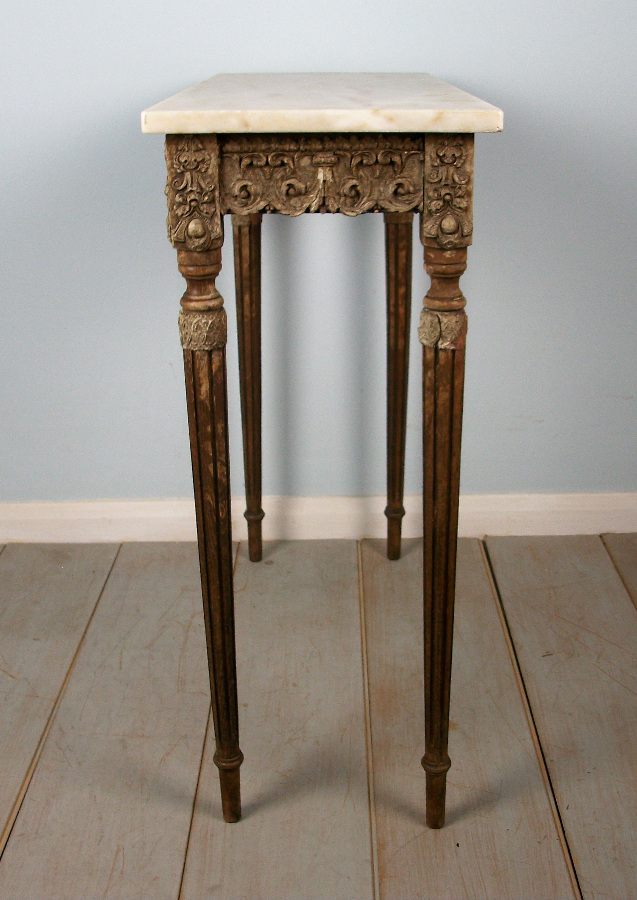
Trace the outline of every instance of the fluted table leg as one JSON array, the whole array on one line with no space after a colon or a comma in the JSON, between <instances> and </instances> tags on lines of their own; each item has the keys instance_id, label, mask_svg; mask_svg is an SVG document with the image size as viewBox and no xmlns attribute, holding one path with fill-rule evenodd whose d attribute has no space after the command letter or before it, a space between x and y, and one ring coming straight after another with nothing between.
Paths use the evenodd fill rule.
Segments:
<instances>
[{"instance_id":1,"label":"fluted table leg","mask_svg":"<svg viewBox=\"0 0 637 900\"><path fill-rule=\"evenodd\" d=\"M444 821L446 775L450 762L447 752L454 606L460 458L466 319L464 310L452 313L424 313L423 346L424 552L425 678L426 752L422 762L427 774L427 821L430 827L441 827ZM434 336L438 322L453 323L454 338L444 342Z\"/></svg>"},{"instance_id":2,"label":"fluted table leg","mask_svg":"<svg viewBox=\"0 0 637 900\"><path fill-rule=\"evenodd\" d=\"M192 310L187 293L182 301L180 329L183 348L202 587L216 747L214 760L219 769L224 820L235 823L240 817L240 794L239 767L243 759L238 740L238 716L234 624L227 405L226 362L226 316L219 296L217 306ZM196 255L198 265L192 265L191 254L180 252L180 270L190 278L213 279L220 268L220 250Z\"/></svg>"},{"instance_id":3,"label":"fluted table leg","mask_svg":"<svg viewBox=\"0 0 637 900\"><path fill-rule=\"evenodd\" d=\"M179 270L186 280L187 289L182 299L179 326L183 350L203 601L216 749L214 760L219 770L223 815L226 822L236 822L241 816L239 768L243 759L239 745L231 529L226 366L227 327L223 299L215 287L215 280L221 268L222 222L215 200L218 154L215 136L167 136L166 147L168 174L169 235L178 252Z\"/></svg>"},{"instance_id":4,"label":"fluted table leg","mask_svg":"<svg viewBox=\"0 0 637 900\"><path fill-rule=\"evenodd\" d=\"M466 267L467 247L471 239L471 213L473 146L473 135L428 135L425 144L425 207L423 212L421 237L424 245L425 267L432 280L420 318L419 335L423 348L423 471L424 555L425 733L425 753L421 761L426 773L426 821L431 828L440 828L444 824L447 773L451 763L448 754L448 741L460 472L460 453L467 318L464 309L466 301L459 287L459 279Z\"/></svg>"},{"instance_id":5,"label":"fluted table leg","mask_svg":"<svg viewBox=\"0 0 637 900\"><path fill-rule=\"evenodd\" d=\"M399 559L401 551L401 525L405 511L403 506L409 345L409 330L411 305L412 239L413 213L385 213L386 280L387 286L387 503L385 514L388 520L387 554L389 559Z\"/></svg>"},{"instance_id":6,"label":"fluted table leg","mask_svg":"<svg viewBox=\"0 0 637 900\"><path fill-rule=\"evenodd\" d=\"M264 514L262 507L261 405L261 215L232 215L234 244L235 275L239 348L239 362L246 500L245 517L248 523L248 547L250 560L259 561L262 557L262 521Z\"/></svg>"}]
</instances>

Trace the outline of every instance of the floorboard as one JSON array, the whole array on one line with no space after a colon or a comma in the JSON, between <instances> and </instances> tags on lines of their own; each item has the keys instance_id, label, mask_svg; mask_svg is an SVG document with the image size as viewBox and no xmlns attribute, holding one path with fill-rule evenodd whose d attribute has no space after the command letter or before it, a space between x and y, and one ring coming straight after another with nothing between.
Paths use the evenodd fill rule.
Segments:
<instances>
[{"instance_id":1,"label":"floorboard","mask_svg":"<svg viewBox=\"0 0 637 900\"><path fill-rule=\"evenodd\" d=\"M421 542L406 541L402 561L387 562L383 542L363 542L361 584L354 541L267 543L263 563L253 564L241 553L235 575L244 819L234 826L222 823L211 729L204 742L210 709L196 545L188 544L109 545L7 545L0 553L0 806L7 843L0 864L0 900L85 900L89 898L315 900L443 900L447 898L567 898L580 891L586 899L637 897L637 765L634 736L637 715L637 612L626 591L635 592L637 535L598 536L489 539L487 566L480 541L459 542L447 826L437 833L424 826ZM570 849L579 882L569 880L570 856L561 851L560 838Z\"/></svg>"},{"instance_id":2,"label":"floorboard","mask_svg":"<svg viewBox=\"0 0 637 900\"><path fill-rule=\"evenodd\" d=\"M0 781L0 855L6 842L37 759L42 740L68 671L117 553L118 545L44 545L10 544L0 556L0 759L3 763Z\"/></svg>"},{"instance_id":3,"label":"floorboard","mask_svg":"<svg viewBox=\"0 0 637 900\"><path fill-rule=\"evenodd\" d=\"M381 900L437 900L467 898L572 898L573 891L500 621L478 541L461 540L459 546L450 743L451 769L448 776L447 823L441 831L429 830L424 823L425 776L419 761L424 750L422 599L422 541L404 542L403 558L397 562L387 561L383 542L363 542L363 569L379 876Z\"/></svg>"},{"instance_id":4,"label":"floorboard","mask_svg":"<svg viewBox=\"0 0 637 900\"><path fill-rule=\"evenodd\" d=\"M637 761L635 749L635 723L637 719L637 616L625 589L598 536L488 539L488 549L513 639L583 896L587 898L616 898L620 900L637 896Z\"/></svg>"},{"instance_id":5,"label":"floorboard","mask_svg":"<svg viewBox=\"0 0 637 900\"><path fill-rule=\"evenodd\" d=\"M209 695L196 544L123 545L82 647L0 865L0 897L12 900L25 898L77 900L100 897L127 900L177 898L209 705ZM58 625L51 617L45 627L53 640L60 636ZM88 558L87 546L77 550ZM58 611L66 605L58 599Z\"/></svg>"},{"instance_id":6,"label":"floorboard","mask_svg":"<svg viewBox=\"0 0 637 900\"><path fill-rule=\"evenodd\" d=\"M217 771L212 759L214 749L211 732L207 741L180 900L224 898L235 900L307 900L372 897L372 883L356 544L351 540L266 544L263 563L250 563L242 546L236 570L236 615L241 744L246 759L241 768L243 819L230 826L221 820Z\"/></svg>"},{"instance_id":7,"label":"floorboard","mask_svg":"<svg viewBox=\"0 0 637 900\"><path fill-rule=\"evenodd\" d=\"M602 536L605 546L613 561L623 583L631 597L634 604L637 609L637 533L621 534L610 533Z\"/></svg>"}]
</instances>

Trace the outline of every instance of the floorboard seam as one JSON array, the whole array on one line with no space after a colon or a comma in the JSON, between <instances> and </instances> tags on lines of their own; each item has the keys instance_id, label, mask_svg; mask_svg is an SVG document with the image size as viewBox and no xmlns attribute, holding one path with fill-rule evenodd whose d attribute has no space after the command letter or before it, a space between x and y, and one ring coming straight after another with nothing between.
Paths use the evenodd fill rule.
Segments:
<instances>
[{"instance_id":1,"label":"floorboard seam","mask_svg":"<svg viewBox=\"0 0 637 900\"><path fill-rule=\"evenodd\" d=\"M198 771L196 785L193 797L192 807L183 860L182 870L179 883L178 896L178 900L181 900L186 867L192 832L197 797L198 795L207 741L212 718L212 707L210 705L203 740L202 749Z\"/></svg>"},{"instance_id":2,"label":"floorboard seam","mask_svg":"<svg viewBox=\"0 0 637 900\"><path fill-rule=\"evenodd\" d=\"M370 816L370 841L372 864L372 878L373 900L380 900L380 890L375 805L372 738L368 672L367 647L364 601L363 568L362 557L362 541L356 541L357 559L362 658L363 693L364 705L368 792Z\"/></svg>"},{"instance_id":3,"label":"floorboard seam","mask_svg":"<svg viewBox=\"0 0 637 900\"><path fill-rule=\"evenodd\" d=\"M210 704L204 734L195 790L193 794L192 806L188 831L184 853L184 856L177 897L177 900L181 900L192 831L196 806L207 742L212 719L212 704ZM234 579L238 563L240 545L240 541L236 546L234 560L232 570Z\"/></svg>"},{"instance_id":4,"label":"floorboard seam","mask_svg":"<svg viewBox=\"0 0 637 900\"><path fill-rule=\"evenodd\" d=\"M487 545L485 540L481 540L480 545L487 575L511 660L532 739L536 752L540 769L545 786L558 835L575 895L582 900L583 895L562 819L534 716L515 647Z\"/></svg>"},{"instance_id":5,"label":"floorboard seam","mask_svg":"<svg viewBox=\"0 0 637 900\"><path fill-rule=\"evenodd\" d=\"M1 860L7 845L46 742L67 687L85 639L90 627L122 548L120 543L95 603L71 661L32 758L0 838L0 860Z\"/></svg>"},{"instance_id":6,"label":"floorboard seam","mask_svg":"<svg viewBox=\"0 0 637 900\"><path fill-rule=\"evenodd\" d=\"M631 591L622 574L613 554L611 549L607 545L604 534L599 535L599 536L606 552L610 559L612 564L634 607L637 612L637 600L633 598Z\"/></svg>"}]
</instances>

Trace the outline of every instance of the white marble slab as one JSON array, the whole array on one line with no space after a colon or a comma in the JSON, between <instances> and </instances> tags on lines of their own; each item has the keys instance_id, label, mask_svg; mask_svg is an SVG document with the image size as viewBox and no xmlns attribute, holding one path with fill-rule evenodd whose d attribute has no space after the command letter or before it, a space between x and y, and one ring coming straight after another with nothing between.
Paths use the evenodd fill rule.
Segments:
<instances>
[{"instance_id":1,"label":"white marble slab","mask_svg":"<svg viewBox=\"0 0 637 900\"><path fill-rule=\"evenodd\" d=\"M265 74L219 74L142 112L142 131L148 133L374 132L493 132L502 130L503 115L501 110L449 84L426 74L360 74L338 73L316 74L269 73Z\"/></svg>"}]
</instances>

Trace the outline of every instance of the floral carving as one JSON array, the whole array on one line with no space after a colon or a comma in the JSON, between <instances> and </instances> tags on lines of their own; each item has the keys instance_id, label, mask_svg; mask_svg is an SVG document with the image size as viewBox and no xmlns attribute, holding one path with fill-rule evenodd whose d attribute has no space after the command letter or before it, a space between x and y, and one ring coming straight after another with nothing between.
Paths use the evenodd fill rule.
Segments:
<instances>
[{"instance_id":1,"label":"floral carving","mask_svg":"<svg viewBox=\"0 0 637 900\"><path fill-rule=\"evenodd\" d=\"M341 212L351 216L370 211L405 212L421 208L423 169L422 139L379 135L290 136L282 147L282 137L241 135L228 138L222 147L221 180L221 204L224 212L247 214L268 211L295 216L305 212Z\"/></svg>"},{"instance_id":2,"label":"floral carving","mask_svg":"<svg viewBox=\"0 0 637 900\"><path fill-rule=\"evenodd\" d=\"M168 214L167 223L169 240L175 247L195 251L208 251L222 236L218 181L219 157L217 142L213 135L168 135L166 139L166 159L168 174L166 193L168 201Z\"/></svg>"},{"instance_id":3,"label":"floral carving","mask_svg":"<svg viewBox=\"0 0 637 900\"><path fill-rule=\"evenodd\" d=\"M436 241L438 245L445 249L468 246L471 242L472 228L473 134L429 134L425 140L425 159L424 208L422 218L422 238Z\"/></svg>"}]
</instances>

